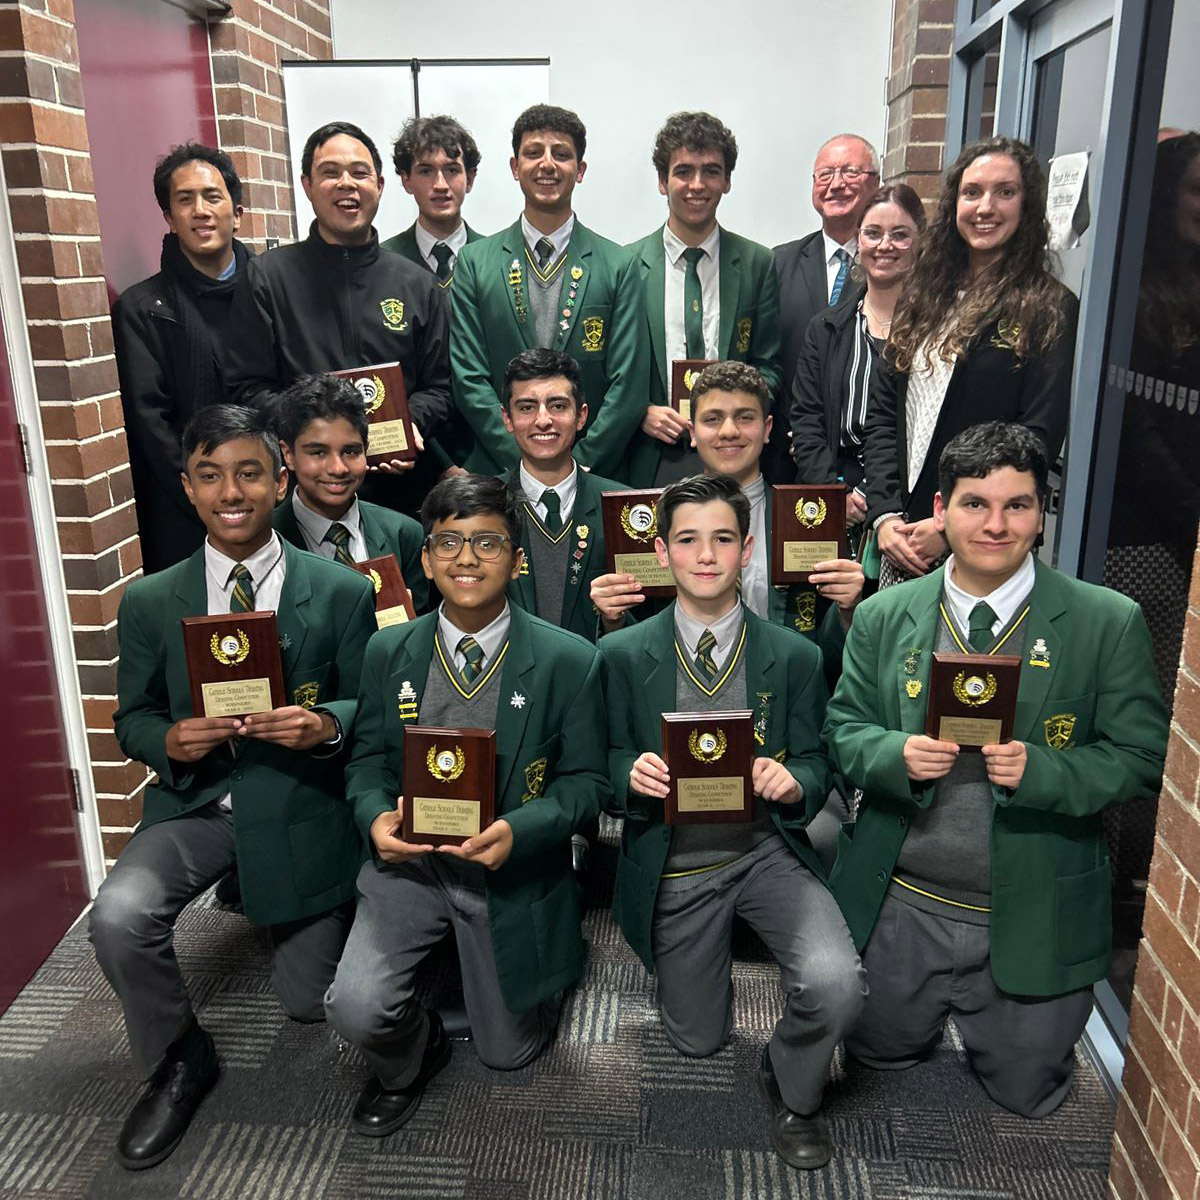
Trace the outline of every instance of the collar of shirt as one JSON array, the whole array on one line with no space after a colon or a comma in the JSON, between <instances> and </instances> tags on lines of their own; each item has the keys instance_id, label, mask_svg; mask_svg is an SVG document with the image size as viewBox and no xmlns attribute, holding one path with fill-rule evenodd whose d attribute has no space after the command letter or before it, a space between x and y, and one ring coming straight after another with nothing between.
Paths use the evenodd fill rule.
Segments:
<instances>
[{"instance_id":1,"label":"collar of shirt","mask_svg":"<svg viewBox=\"0 0 1200 1200\"><path fill-rule=\"evenodd\" d=\"M432 247L439 242L444 242L451 250L453 254L450 264L452 268L460 251L467 241L467 230L465 222L461 222L457 229L450 235L444 238L438 237L426 230L418 220L415 225L415 238L419 252L430 267L436 270L437 261L432 254Z\"/></svg>"},{"instance_id":2,"label":"collar of shirt","mask_svg":"<svg viewBox=\"0 0 1200 1200\"><path fill-rule=\"evenodd\" d=\"M663 242L667 260L673 266L686 271L686 262L681 265L680 261L684 252L688 247L670 228L668 224L663 225ZM720 226L718 224L698 248L705 250L706 258L697 263L698 271L709 264L716 265L719 261Z\"/></svg>"},{"instance_id":3,"label":"collar of shirt","mask_svg":"<svg viewBox=\"0 0 1200 1200\"><path fill-rule=\"evenodd\" d=\"M284 548L278 536L273 530L266 544L241 562L250 572L254 589L256 610L277 609L285 570ZM208 607L211 615L229 611L229 601L233 585L231 573L238 562L219 551L206 539L204 545Z\"/></svg>"},{"instance_id":4,"label":"collar of shirt","mask_svg":"<svg viewBox=\"0 0 1200 1200\"><path fill-rule=\"evenodd\" d=\"M765 514L766 482L761 473L756 479L743 486L742 490L750 503L750 533L755 538L750 561L742 573L742 598L747 607L758 616L766 619L769 593L769 548L767 543Z\"/></svg>"},{"instance_id":5,"label":"collar of shirt","mask_svg":"<svg viewBox=\"0 0 1200 1200\"><path fill-rule=\"evenodd\" d=\"M857 252L857 237L853 236L846 243L838 243L823 230L822 231L826 266L836 274L839 265L835 257L838 250L845 250L849 255L852 262Z\"/></svg>"},{"instance_id":6,"label":"collar of shirt","mask_svg":"<svg viewBox=\"0 0 1200 1200\"><path fill-rule=\"evenodd\" d=\"M742 604L738 600L729 612L711 624L706 625L694 619L684 612L682 607L676 601L674 618L676 634L691 660L696 658L698 641L705 629L709 629L717 640L713 655L714 662L720 667L724 665L732 650L744 622L744 612Z\"/></svg>"},{"instance_id":7,"label":"collar of shirt","mask_svg":"<svg viewBox=\"0 0 1200 1200\"><path fill-rule=\"evenodd\" d=\"M465 662L465 657L458 652L458 645L464 636L472 636L484 652L483 668L489 666L508 638L511 621L511 613L507 600L503 611L483 629L470 635L456 627L445 614L444 601L438 610L438 631L444 647L450 651L456 666L461 669Z\"/></svg>"},{"instance_id":8,"label":"collar of shirt","mask_svg":"<svg viewBox=\"0 0 1200 1200\"><path fill-rule=\"evenodd\" d=\"M298 487L293 490L291 500L295 517L309 545L310 552L318 552L323 543L327 532L334 521L314 511L305 504ZM356 496L346 513L336 520L350 531L352 548L362 541L360 511Z\"/></svg>"},{"instance_id":9,"label":"collar of shirt","mask_svg":"<svg viewBox=\"0 0 1200 1200\"><path fill-rule=\"evenodd\" d=\"M570 519L578 484L578 465L572 460L570 474L556 485L546 485L535 479L526 471L523 461L519 469L519 482L526 501L532 505L540 520L544 521L546 516L546 508L541 499L542 494L550 486L558 493L560 500L560 513L564 524Z\"/></svg>"},{"instance_id":10,"label":"collar of shirt","mask_svg":"<svg viewBox=\"0 0 1200 1200\"><path fill-rule=\"evenodd\" d=\"M237 258L236 253L232 256L227 267L217 277L218 281L226 281L233 278L237 269Z\"/></svg>"},{"instance_id":11,"label":"collar of shirt","mask_svg":"<svg viewBox=\"0 0 1200 1200\"><path fill-rule=\"evenodd\" d=\"M543 234L529 223L523 213L520 221L525 242L536 263L537 259L535 248L536 244L543 236L548 237L554 248L551 261L556 263L568 246L575 222L575 216L573 212L565 223L550 234Z\"/></svg>"},{"instance_id":12,"label":"collar of shirt","mask_svg":"<svg viewBox=\"0 0 1200 1200\"><path fill-rule=\"evenodd\" d=\"M1005 583L986 596L972 596L965 592L954 582L953 573L955 558L952 554L945 563L943 580L944 592L954 618L962 630L968 630L970 614L978 602L985 601L996 614L997 619L992 628L993 635L1005 628L1016 615L1020 604L1032 590L1035 578L1034 556L1030 552L1020 567Z\"/></svg>"}]
</instances>

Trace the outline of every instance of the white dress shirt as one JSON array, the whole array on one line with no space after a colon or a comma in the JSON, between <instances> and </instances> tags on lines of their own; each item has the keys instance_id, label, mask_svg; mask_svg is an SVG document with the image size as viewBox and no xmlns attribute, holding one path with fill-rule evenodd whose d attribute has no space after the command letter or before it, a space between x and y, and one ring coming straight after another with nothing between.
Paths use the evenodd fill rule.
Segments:
<instances>
[{"instance_id":1,"label":"white dress shirt","mask_svg":"<svg viewBox=\"0 0 1200 1200\"><path fill-rule=\"evenodd\" d=\"M521 218L522 232L530 254L534 262L538 262L538 256L535 248L538 241L543 237L548 238L554 247L549 263L556 263L568 247L576 216L572 213L564 224L550 234L544 234L534 228L523 214Z\"/></svg>"},{"instance_id":2,"label":"white dress shirt","mask_svg":"<svg viewBox=\"0 0 1200 1200\"><path fill-rule=\"evenodd\" d=\"M665 354L668 361L687 358L684 308L685 282L688 264L683 255L688 246L664 224L663 239L667 268L665 276L664 311ZM720 294L719 261L720 228L718 225L699 247L706 253L697 263L697 273L701 284L702 324L705 358L716 359L721 357L719 349L720 329Z\"/></svg>"},{"instance_id":3,"label":"white dress shirt","mask_svg":"<svg viewBox=\"0 0 1200 1200\"><path fill-rule=\"evenodd\" d=\"M742 572L742 600L751 611L763 619L768 618L769 588L769 548L766 533L765 509L766 491L765 478L760 474L757 479L743 486L742 490L750 502L751 511L750 532L754 539L750 562Z\"/></svg>"},{"instance_id":4,"label":"white dress shirt","mask_svg":"<svg viewBox=\"0 0 1200 1200\"><path fill-rule=\"evenodd\" d=\"M269 541L242 562L251 574L256 611L277 610L284 580L286 568L283 545L277 534L273 530ZM206 538L204 545L207 604L208 616L229 613L234 583L232 572L238 563L215 548Z\"/></svg>"},{"instance_id":5,"label":"white dress shirt","mask_svg":"<svg viewBox=\"0 0 1200 1200\"><path fill-rule=\"evenodd\" d=\"M827 279L826 298L831 297L835 281L841 266L841 262L837 256L838 249L845 250L849 256L852 266L857 250L857 236L852 236L846 243L838 243L822 230L822 235L824 247Z\"/></svg>"},{"instance_id":6,"label":"white dress shirt","mask_svg":"<svg viewBox=\"0 0 1200 1200\"><path fill-rule=\"evenodd\" d=\"M333 542L325 540L325 536L334 521L314 511L305 504L298 486L292 493L291 501L296 519L309 551L330 560L335 558L336 548ZM336 520L350 532L350 553L356 562L361 562L369 557L361 524L361 516L356 496L346 513Z\"/></svg>"},{"instance_id":7,"label":"white dress shirt","mask_svg":"<svg viewBox=\"0 0 1200 1200\"><path fill-rule=\"evenodd\" d=\"M578 484L578 468L573 459L569 475L557 484L547 485L533 478L522 463L519 469L519 478L521 489L525 498L541 521L545 523L547 512L545 504L541 500L542 495L550 486L558 494L560 501L560 513L564 526L570 519Z\"/></svg>"},{"instance_id":8,"label":"white dress shirt","mask_svg":"<svg viewBox=\"0 0 1200 1200\"><path fill-rule=\"evenodd\" d=\"M511 622L511 613L507 600L502 612L490 623L477 633L469 634L455 626L446 615L444 601L438 608L438 633L446 650L451 654L454 666L461 672L466 662L466 657L458 649L459 642L466 636L472 636L484 653L482 670L486 671L507 640Z\"/></svg>"},{"instance_id":9,"label":"white dress shirt","mask_svg":"<svg viewBox=\"0 0 1200 1200\"><path fill-rule=\"evenodd\" d=\"M741 602L737 600L729 612L707 626L689 616L677 602L675 606L675 626L676 634L688 658L689 664L695 664L699 639L707 628L717 641L712 653L712 658L719 671L723 670L736 645L744 623L744 612Z\"/></svg>"},{"instance_id":10,"label":"white dress shirt","mask_svg":"<svg viewBox=\"0 0 1200 1200\"><path fill-rule=\"evenodd\" d=\"M426 230L418 220L415 226L415 237L418 249L423 259L432 270L436 272L439 263L432 253L433 246L439 242L443 242L451 249L452 253L449 263L449 270L453 272L459 252L466 243L468 234L465 222L461 222L457 229L447 237L440 238Z\"/></svg>"},{"instance_id":11,"label":"white dress shirt","mask_svg":"<svg viewBox=\"0 0 1200 1200\"><path fill-rule=\"evenodd\" d=\"M954 555L948 557L944 570L944 591L952 616L963 632L969 629L971 612L979 602L986 602L997 616L992 626L992 633L995 637L1017 614L1019 607L1032 591L1035 578L1035 566L1033 553L1029 553L1020 567L1005 583L986 596L972 596L961 589L954 581Z\"/></svg>"}]
</instances>

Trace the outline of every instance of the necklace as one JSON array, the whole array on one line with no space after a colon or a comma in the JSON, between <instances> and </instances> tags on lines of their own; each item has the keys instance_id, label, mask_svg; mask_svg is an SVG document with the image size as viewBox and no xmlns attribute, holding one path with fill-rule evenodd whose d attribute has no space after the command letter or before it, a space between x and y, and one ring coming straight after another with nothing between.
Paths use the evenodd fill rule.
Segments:
<instances>
[{"instance_id":1,"label":"necklace","mask_svg":"<svg viewBox=\"0 0 1200 1200\"><path fill-rule=\"evenodd\" d=\"M883 335L886 337L892 324L892 319L883 320L874 312L864 296L863 303L863 307L869 319L873 321L883 331Z\"/></svg>"}]
</instances>

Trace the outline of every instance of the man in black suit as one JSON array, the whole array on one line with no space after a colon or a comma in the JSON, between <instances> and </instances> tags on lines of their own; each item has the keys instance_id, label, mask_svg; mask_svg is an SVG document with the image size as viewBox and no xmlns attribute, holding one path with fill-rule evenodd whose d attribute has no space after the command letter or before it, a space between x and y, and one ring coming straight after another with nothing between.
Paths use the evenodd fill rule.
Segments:
<instances>
[{"instance_id":1,"label":"man in black suit","mask_svg":"<svg viewBox=\"0 0 1200 1200\"><path fill-rule=\"evenodd\" d=\"M857 227L866 203L879 186L879 161L874 147L857 134L840 134L823 144L814 160L812 202L823 223L820 229L801 238L775 247L775 263L779 283L782 356L782 378L773 436L764 457L770 461L779 480L780 464L787 464L787 399L809 320L822 309L863 286L850 279L849 270L857 250ZM788 465L785 476L790 479L793 473Z\"/></svg>"}]
</instances>

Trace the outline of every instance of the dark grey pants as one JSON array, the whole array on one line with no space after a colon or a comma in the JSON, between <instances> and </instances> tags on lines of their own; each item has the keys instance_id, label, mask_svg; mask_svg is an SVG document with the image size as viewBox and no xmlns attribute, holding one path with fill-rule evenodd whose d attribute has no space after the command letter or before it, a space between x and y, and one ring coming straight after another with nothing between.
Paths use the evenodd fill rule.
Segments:
<instances>
[{"instance_id":1,"label":"dark grey pants","mask_svg":"<svg viewBox=\"0 0 1200 1200\"><path fill-rule=\"evenodd\" d=\"M98 893L90 915L90 936L100 966L122 1004L134 1063L143 1078L152 1074L168 1048L190 1026L194 1016L173 946L174 925L181 910L236 864L232 815L213 804L189 815L155 824L132 836ZM287 1014L300 1022L323 1020L323 995L333 977L350 924L354 906L345 905L313 918L268 927L273 947L272 985Z\"/></svg>"},{"instance_id":2,"label":"dark grey pants","mask_svg":"<svg viewBox=\"0 0 1200 1200\"><path fill-rule=\"evenodd\" d=\"M829 891L795 856L779 837L773 836L734 862L712 871L661 881L654 914L652 943L661 1015L668 1038L685 1055L701 1057L714 1053L726 1041L732 1025L731 938L734 913L744 918L766 944L780 966L786 1005L770 1040L770 1056L785 1103L795 1112L810 1114L819 1107L834 1049L862 1009L865 991L864 974L842 914Z\"/></svg>"},{"instance_id":3,"label":"dark grey pants","mask_svg":"<svg viewBox=\"0 0 1200 1200\"><path fill-rule=\"evenodd\" d=\"M494 958L483 867L434 852L399 865L364 864L358 879L360 898L352 929L325 1004L329 1022L345 1038L359 1047L371 1069L387 1089L406 1088L417 1075L430 1029L425 1011L414 997L415 970L431 949L453 930L463 978L464 998L476 1052L487 1067L516 1070L535 1059L552 1037L557 1023L557 1005L547 1003L517 1014L504 1004Z\"/></svg>"},{"instance_id":4,"label":"dark grey pants","mask_svg":"<svg viewBox=\"0 0 1200 1200\"><path fill-rule=\"evenodd\" d=\"M863 956L870 992L860 1021L846 1041L847 1050L866 1065L879 1069L906 1069L927 1057L940 1043L947 1017L953 1014L971 1064L988 1094L1004 1107L1027 1117L1043 1117L1058 1107L1070 1091L1075 1047L1093 1006L1090 987L1055 997L1020 997L1003 992L995 985L990 968L990 928L985 919L960 920L927 909L907 902L893 882Z\"/></svg>"}]
</instances>

